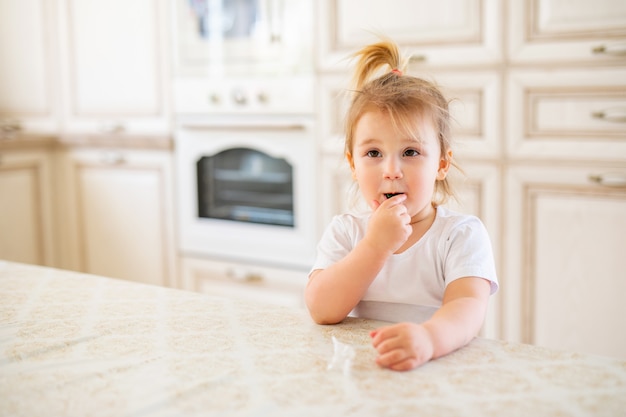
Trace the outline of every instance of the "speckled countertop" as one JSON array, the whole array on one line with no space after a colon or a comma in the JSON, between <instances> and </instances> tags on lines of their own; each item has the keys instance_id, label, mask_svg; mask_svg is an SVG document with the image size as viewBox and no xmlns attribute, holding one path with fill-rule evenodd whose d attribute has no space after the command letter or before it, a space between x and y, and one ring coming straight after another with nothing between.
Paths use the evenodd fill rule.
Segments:
<instances>
[{"instance_id":1,"label":"speckled countertop","mask_svg":"<svg viewBox=\"0 0 626 417\"><path fill-rule=\"evenodd\" d=\"M305 311L248 303L53 269L0 261L0 416L299 416L624 416L626 412L626 362L612 359L477 338L463 349L409 372L399 373L377 368L367 332L382 323L352 318L337 326L319 326L312 323ZM336 352L332 336L354 353L354 359L345 366L331 366Z\"/></svg>"}]
</instances>

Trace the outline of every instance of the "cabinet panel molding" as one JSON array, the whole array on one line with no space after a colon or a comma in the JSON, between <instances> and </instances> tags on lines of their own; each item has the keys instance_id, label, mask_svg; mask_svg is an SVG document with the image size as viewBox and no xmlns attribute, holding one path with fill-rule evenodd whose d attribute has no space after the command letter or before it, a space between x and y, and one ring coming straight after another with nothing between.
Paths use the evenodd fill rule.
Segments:
<instances>
[{"instance_id":1,"label":"cabinet panel molding","mask_svg":"<svg viewBox=\"0 0 626 417\"><path fill-rule=\"evenodd\" d=\"M563 1L557 0L532 0L526 1L508 0L508 53L513 63L540 62L559 62L576 61L588 63L626 62L626 3L620 0L602 0L591 2L584 0Z\"/></svg>"},{"instance_id":2,"label":"cabinet panel molding","mask_svg":"<svg viewBox=\"0 0 626 417\"><path fill-rule=\"evenodd\" d=\"M37 152L14 153L2 152L0 158L0 258L32 264L55 266L55 255L53 242L52 211L51 169L49 159L45 154Z\"/></svg>"},{"instance_id":3,"label":"cabinet panel molding","mask_svg":"<svg viewBox=\"0 0 626 417\"><path fill-rule=\"evenodd\" d=\"M507 84L507 150L510 156L517 158L593 160L626 160L626 70L621 68L597 68L592 72L581 69L563 69L558 71L531 69L509 71Z\"/></svg>"},{"instance_id":4,"label":"cabinet panel molding","mask_svg":"<svg viewBox=\"0 0 626 417\"><path fill-rule=\"evenodd\" d=\"M460 65L494 63L500 56L500 18L502 9L500 0L447 0L435 2L424 0L392 0L388 2L352 0L323 0L317 2L318 26L317 30L318 50L318 66L323 69L345 69L349 56L362 46L378 39L379 36L388 36L396 41L412 55L410 63L417 66L447 64Z\"/></svg>"},{"instance_id":5,"label":"cabinet panel molding","mask_svg":"<svg viewBox=\"0 0 626 417\"><path fill-rule=\"evenodd\" d=\"M621 326L621 318L626 314L620 297L626 290L623 272L626 267L621 248L626 247L626 168L617 166L609 167L520 167L512 168L508 175L506 209L506 304L508 338L549 347L621 357L626 353L626 337L614 330ZM597 172L611 172L624 178L622 184L599 185L593 179Z\"/></svg>"}]
</instances>

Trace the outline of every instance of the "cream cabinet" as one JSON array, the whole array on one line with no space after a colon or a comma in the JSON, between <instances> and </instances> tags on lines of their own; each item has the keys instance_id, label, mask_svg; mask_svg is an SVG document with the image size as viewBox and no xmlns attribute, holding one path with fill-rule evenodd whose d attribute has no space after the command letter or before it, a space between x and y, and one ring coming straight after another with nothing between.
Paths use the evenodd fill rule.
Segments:
<instances>
[{"instance_id":1,"label":"cream cabinet","mask_svg":"<svg viewBox=\"0 0 626 417\"><path fill-rule=\"evenodd\" d=\"M163 134L169 132L169 93L168 13L166 0L111 0L107 1L91 0L59 0L58 15L62 74L63 78L63 127L65 131L86 133Z\"/></svg>"},{"instance_id":2,"label":"cream cabinet","mask_svg":"<svg viewBox=\"0 0 626 417\"><path fill-rule=\"evenodd\" d=\"M450 202L451 208L478 215L486 225L494 245L501 290L495 297L482 334L565 349L624 357L626 347L619 320L626 312L619 298L624 291L624 266L626 189L626 3L615 0L601 0L597 2L542 0L447 1L428 4L428 13L422 12L425 2L393 1L384 3L329 0L318 3L318 96L320 147L321 197L320 224L327 224L333 214L346 210L346 197L352 181L342 156L342 124L347 104L345 93L351 71L345 58L383 33L399 43L403 51L414 54L408 73L436 81L450 100L456 155L467 176L458 178L460 202Z\"/></svg>"},{"instance_id":3,"label":"cream cabinet","mask_svg":"<svg viewBox=\"0 0 626 417\"><path fill-rule=\"evenodd\" d=\"M153 284L175 286L176 261L174 248L172 182L172 159L170 150L138 150L122 148L85 148L70 146L59 151L59 164L61 179L59 223L64 225L62 252L65 268L101 275Z\"/></svg>"},{"instance_id":4,"label":"cream cabinet","mask_svg":"<svg viewBox=\"0 0 626 417\"><path fill-rule=\"evenodd\" d=\"M501 58L501 18L503 11L501 0L441 0L436 2L425 0L389 0L385 1L365 0L322 0L317 3L317 56L318 68L325 70L347 68L346 58L360 47L377 39L378 34L391 37L411 54L411 63L423 66L459 66L478 65L498 62Z\"/></svg>"},{"instance_id":5,"label":"cream cabinet","mask_svg":"<svg viewBox=\"0 0 626 417\"><path fill-rule=\"evenodd\" d=\"M506 220L505 231L506 264L503 272L506 277L505 300L502 304L506 318L505 338L551 347L626 358L626 335L623 331L623 318L626 314L623 296L626 291L626 259L624 255L626 246L626 163L579 164L562 163L546 165L516 165L507 169L505 203Z\"/></svg>"},{"instance_id":6,"label":"cream cabinet","mask_svg":"<svg viewBox=\"0 0 626 417\"><path fill-rule=\"evenodd\" d=\"M612 67L577 68L565 67L512 69L508 74L507 87L508 106L507 141L508 154L517 159L547 160L568 158L567 159L592 161L603 160L626 160L626 61L624 66Z\"/></svg>"},{"instance_id":7,"label":"cream cabinet","mask_svg":"<svg viewBox=\"0 0 626 417\"><path fill-rule=\"evenodd\" d=\"M58 73L54 15L56 0L24 0L20 1L0 0L0 80L0 135L14 134L20 131L28 133L50 133L58 131L59 105Z\"/></svg>"},{"instance_id":8,"label":"cream cabinet","mask_svg":"<svg viewBox=\"0 0 626 417\"><path fill-rule=\"evenodd\" d=\"M270 266L211 259L188 257L182 257L180 261L180 288L215 295L231 297L242 302L250 301L261 302L277 305L304 308L304 300L303 296L309 271L283 268L274 268Z\"/></svg>"},{"instance_id":9,"label":"cream cabinet","mask_svg":"<svg viewBox=\"0 0 626 417\"><path fill-rule=\"evenodd\" d=\"M626 312L618 294L624 291L624 266L623 257L626 205L626 9L621 1L569 2L538 0L529 3L509 1L509 45L510 67L506 70L505 93L505 137L506 159L503 194L503 221L504 273L502 331L505 338L545 346L626 358L626 339L620 330L620 319Z\"/></svg>"},{"instance_id":10,"label":"cream cabinet","mask_svg":"<svg viewBox=\"0 0 626 417\"><path fill-rule=\"evenodd\" d=\"M621 0L598 0L594 1L580 0L563 1L559 0L534 0L530 1L508 0L508 54L513 63L559 63L576 61L582 63L623 63L626 59L626 3Z\"/></svg>"},{"instance_id":11,"label":"cream cabinet","mask_svg":"<svg viewBox=\"0 0 626 417\"><path fill-rule=\"evenodd\" d=\"M45 142L41 147L14 149L0 146L0 259L33 264L55 266L55 256L53 213L54 186L52 157Z\"/></svg>"}]
</instances>

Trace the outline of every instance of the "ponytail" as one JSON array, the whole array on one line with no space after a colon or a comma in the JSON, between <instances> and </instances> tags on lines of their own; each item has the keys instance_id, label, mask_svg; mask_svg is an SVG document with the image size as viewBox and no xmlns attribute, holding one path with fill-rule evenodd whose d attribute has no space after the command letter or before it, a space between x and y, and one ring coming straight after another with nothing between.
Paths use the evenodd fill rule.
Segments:
<instances>
[{"instance_id":1,"label":"ponytail","mask_svg":"<svg viewBox=\"0 0 626 417\"><path fill-rule=\"evenodd\" d=\"M355 91L361 91L366 84L378 75L380 75L381 69L386 69L390 76L394 75L398 76L402 75L405 64L402 60L400 53L396 44L389 40L382 41L365 47L353 55L353 58L358 58L353 78L353 83Z\"/></svg>"}]
</instances>

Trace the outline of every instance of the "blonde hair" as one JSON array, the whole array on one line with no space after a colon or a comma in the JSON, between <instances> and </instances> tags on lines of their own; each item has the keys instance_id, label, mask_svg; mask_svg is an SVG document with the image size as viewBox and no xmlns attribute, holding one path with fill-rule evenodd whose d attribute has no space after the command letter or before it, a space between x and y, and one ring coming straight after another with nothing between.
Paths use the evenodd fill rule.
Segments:
<instances>
[{"instance_id":1,"label":"blonde hair","mask_svg":"<svg viewBox=\"0 0 626 417\"><path fill-rule=\"evenodd\" d=\"M388 39L365 47L352 56L358 59L353 77L354 90L352 100L346 116L345 131L346 129L345 150L346 155L352 155L354 143L354 132L357 124L363 114L369 111L378 110L390 116L394 126L411 137L418 138L418 125L422 117L430 118L437 133L440 147L441 158L448 161L452 166L459 168L448 152L451 148L450 135L450 118L448 102L436 85L426 80L414 76L404 75L406 64L403 60L396 44ZM446 175L445 179L436 181L433 201L434 205L443 204L451 197L456 196Z\"/></svg>"}]
</instances>

